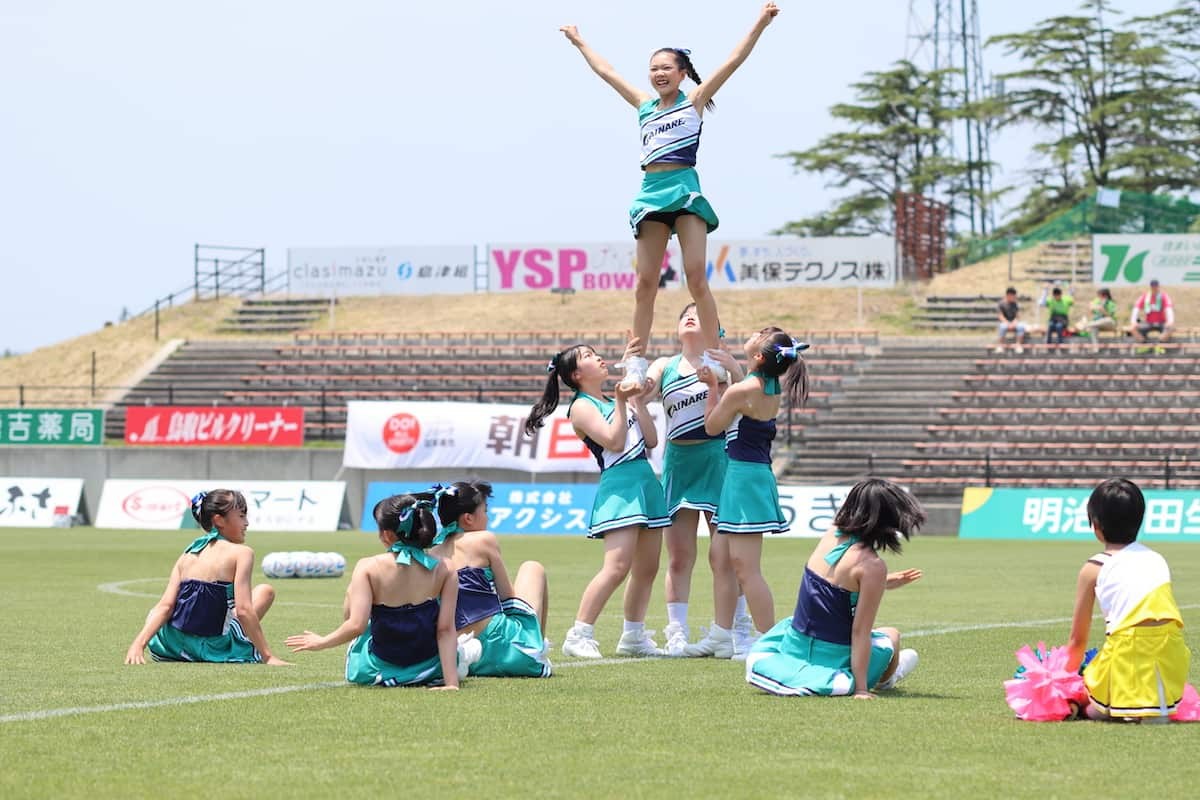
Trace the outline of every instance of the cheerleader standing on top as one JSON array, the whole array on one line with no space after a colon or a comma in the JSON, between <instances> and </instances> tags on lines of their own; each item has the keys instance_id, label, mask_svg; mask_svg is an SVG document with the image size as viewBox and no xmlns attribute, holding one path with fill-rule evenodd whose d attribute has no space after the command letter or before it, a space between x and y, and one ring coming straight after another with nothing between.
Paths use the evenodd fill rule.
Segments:
<instances>
[{"instance_id":1,"label":"cheerleader standing on top","mask_svg":"<svg viewBox=\"0 0 1200 800\"><path fill-rule=\"evenodd\" d=\"M633 336L644 343L650 341L654 305L664 255L672 232L679 237L687 286L694 300L707 347L718 347L717 307L706 278L706 236L718 227L718 217L701 191L695 167L704 111L714 109L713 96L749 55L765 29L779 12L777 5L766 2L750 32L707 81L702 82L690 58L690 50L665 47L652 53L649 76L653 94L640 90L621 77L611 65L586 44L573 24L560 28L570 42L577 47L590 67L637 110L641 127L643 185L630 210L630 222L637 245L637 285ZM641 354L624 362L626 373L623 383L631 388L643 385L649 363ZM685 77L697 84L686 94L679 88ZM716 361L708 366L721 371Z\"/></svg>"},{"instance_id":2,"label":"cheerleader standing on top","mask_svg":"<svg viewBox=\"0 0 1200 800\"><path fill-rule=\"evenodd\" d=\"M526 432L532 434L559 405L559 380L575 392L566 411L575 433L595 456L601 472L589 525L589 538L604 540L604 564L585 589L575 622L563 641L563 655L594 659L603 657L594 635L594 624L614 591L629 575L624 597L624 628L615 653L626 656L662 655L644 623L659 562L663 529L670 524L662 488L648 462L646 450L657 445L657 431L638 388L617 386L614 401L604 396L603 387L609 378L608 365L590 346L579 344L555 354L548 366L549 377L542 398L533 406L525 424ZM642 355L640 342L634 337L625 349L625 358Z\"/></svg>"}]
</instances>

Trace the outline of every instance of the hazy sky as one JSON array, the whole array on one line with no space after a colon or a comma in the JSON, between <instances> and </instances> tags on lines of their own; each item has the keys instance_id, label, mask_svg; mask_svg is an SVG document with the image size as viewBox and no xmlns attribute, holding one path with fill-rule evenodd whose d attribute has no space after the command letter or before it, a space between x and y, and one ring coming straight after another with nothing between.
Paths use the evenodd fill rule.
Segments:
<instances>
[{"instance_id":1,"label":"hazy sky","mask_svg":"<svg viewBox=\"0 0 1200 800\"><path fill-rule=\"evenodd\" d=\"M0 349L27 350L96 328L126 307L136 311L191 281L193 243L264 246L271 271L283 268L288 247L627 239L627 206L640 181L636 113L593 74L556 28L569 22L628 79L646 87L648 55L659 46L689 47L701 76L709 74L748 30L762 4L748 0L694 0L678 3L567 0L423 2L416 0L216 0L186 4L157 0L0 0L0 248L5 306L0 319ZM792 3L781 0L782 11L748 61L718 94L718 112L706 117L699 166L703 187L720 215L722 237L758 237L786 221L820 210L834 197L816 176L797 175L774 154L811 145L831 129L828 106L850 99L847 84L906 55L909 0ZM983 36L1025 29L1041 18L1074 11L1078 0L979 0ZM1026 165L1028 140L1016 134L993 140L993 155L1010 176ZM1169 0L1118 0L1118 5L1148 12L1168 8ZM989 73L1005 69L998 52L987 50L984 62Z\"/></svg>"}]
</instances>

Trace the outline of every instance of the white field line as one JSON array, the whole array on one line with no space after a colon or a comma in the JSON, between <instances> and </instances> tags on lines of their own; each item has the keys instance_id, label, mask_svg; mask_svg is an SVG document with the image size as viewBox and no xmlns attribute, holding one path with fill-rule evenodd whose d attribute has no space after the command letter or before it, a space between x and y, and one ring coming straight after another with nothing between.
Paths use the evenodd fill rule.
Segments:
<instances>
[{"instance_id":1,"label":"white field line","mask_svg":"<svg viewBox=\"0 0 1200 800\"><path fill-rule=\"evenodd\" d=\"M105 583L97 585L97 591L122 596L151 599L157 600L161 597L161 593L155 594L130 590L125 587L129 584L155 582L165 585L168 578L141 578ZM277 601L273 605L280 606L327 608L343 608L342 604L292 601Z\"/></svg>"},{"instance_id":2,"label":"white field line","mask_svg":"<svg viewBox=\"0 0 1200 800\"><path fill-rule=\"evenodd\" d=\"M297 692L350 687L354 685L343 681L276 687L206 695L183 696L150 701L139 701L93 706L60 708L23 712L0 716L0 724L43 720L52 718L131 710L138 710L219 701L244 699ZM608 658L595 660L564 663L554 665L554 671L566 668L587 667L637 663L645 659L619 658Z\"/></svg>"},{"instance_id":3,"label":"white field line","mask_svg":"<svg viewBox=\"0 0 1200 800\"><path fill-rule=\"evenodd\" d=\"M243 699L304 691L309 691L350 686L345 682L340 681L278 687L207 695L198 695L95 706L61 708L24 712L0 716L0 724L128 710L137 710L218 701ZM1033 628L1070 622L1070 616L1041 619L1006 622L952 625L902 632L904 638L942 635L965 632L1012 628ZM555 671L572 668L641 663L648 661L666 661L660 659L603 658L595 660L560 663L554 666ZM158 597L125 590L124 584L146 581L166 579L148 578L102 584L97 587L100 591L121 595L140 597ZM1200 604L1180 605L1180 610L1200 608ZM329 604L293 604L298 605L333 605Z\"/></svg>"}]
</instances>

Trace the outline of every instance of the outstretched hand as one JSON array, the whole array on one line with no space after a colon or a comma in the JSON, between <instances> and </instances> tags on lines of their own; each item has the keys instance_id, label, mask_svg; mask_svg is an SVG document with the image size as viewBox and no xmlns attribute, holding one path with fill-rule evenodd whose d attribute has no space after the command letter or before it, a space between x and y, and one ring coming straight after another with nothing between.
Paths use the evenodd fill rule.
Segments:
<instances>
[{"instance_id":1,"label":"outstretched hand","mask_svg":"<svg viewBox=\"0 0 1200 800\"><path fill-rule=\"evenodd\" d=\"M322 637L310 631L306 631L302 634L289 636L285 641L286 646L293 652L299 652L307 650L319 650Z\"/></svg>"},{"instance_id":2,"label":"outstretched hand","mask_svg":"<svg viewBox=\"0 0 1200 800\"><path fill-rule=\"evenodd\" d=\"M696 373L697 379L711 388L718 386L718 380L716 375L710 367L702 365Z\"/></svg>"},{"instance_id":3,"label":"outstretched hand","mask_svg":"<svg viewBox=\"0 0 1200 800\"><path fill-rule=\"evenodd\" d=\"M922 569L913 568L887 574L885 585L887 589L895 589L910 584L922 578L923 574Z\"/></svg>"},{"instance_id":4,"label":"outstretched hand","mask_svg":"<svg viewBox=\"0 0 1200 800\"><path fill-rule=\"evenodd\" d=\"M125 665L136 665L145 664L144 647L139 647L135 644L131 644L126 654L124 662Z\"/></svg>"},{"instance_id":5,"label":"outstretched hand","mask_svg":"<svg viewBox=\"0 0 1200 800\"><path fill-rule=\"evenodd\" d=\"M759 22L765 27L779 14L780 10L778 6L773 2L766 2L760 14Z\"/></svg>"},{"instance_id":6,"label":"outstretched hand","mask_svg":"<svg viewBox=\"0 0 1200 800\"><path fill-rule=\"evenodd\" d=\"M622 357L622 361L626 361L630 358L643 356L644 350L640 337L633 336L632 331L627 331L628 341L624 353Z\"/></svg>"},{"instance_id":7,"label":"outstretched hand","mask_svg":"<svg viewBox=\"0 0 1200 800\"><path fill-rule=\"evenodd\" d=\"M579 33L578 28L574 25L563 25L559 29L566 37L571 44L578 47L582 45L583 41Z\"/></svg>"}]
</instances>

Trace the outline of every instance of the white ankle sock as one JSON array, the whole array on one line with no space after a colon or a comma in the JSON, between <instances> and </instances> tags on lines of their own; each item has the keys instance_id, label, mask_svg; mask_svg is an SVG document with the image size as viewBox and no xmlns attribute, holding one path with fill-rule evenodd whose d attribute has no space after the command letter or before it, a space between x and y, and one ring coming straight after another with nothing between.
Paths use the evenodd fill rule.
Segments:
<instances>
[{"instance_id":1,"label":"white ankle sock","mask_svg":"<svg viewBox=\"0 0 1200 800\"><path fill-rule=\"evenodd\" d=\"M577 620L576 619L573 629L583 638L589 639L594 638L594 625Z\"/></svg>"},{"instance_id":2,"label":"white ankle sock","mask_svg":"<svg viewBox=\"0 0 1200 800\"><path fill-rule=\"evenodd\" d=\"M632 622L626 619L623 624L623 633L639 633L644 631L645 626L644 622Z\"/></svg>"},{"instance_id":3,"label":"white ankle sock","mask_svg":"<svg viewBox=\"0 0 1200 800\"><path fill-rule=\"evenodd\" d=\"M709 629L709 634L719 633L724 635L720 638L731 638L732 634L732 628L724 628L714 622Z\"/></svg>"},{"instance_id":4,"label":"white ankle sock","mask_svg":"<svg viewBox=\"0 0 1200 800\"><path fill-rule=\"evenodd\" d=\"M734 618L743 617L747 615L746 599L744 595L739 595L736 602Z\"/></svg>"},{"instance_id":5,"label":"white ankle sock","mask_svg":"<svg viewBox=\"0 0 1200 800\"><path fill-rule=\"evenodd\" d=\"M678 602L672 603L668 602L667 606L668 622L679 625L684 628L687 628L688 606L688 602Z\"/></svg>"}]
</instances>

